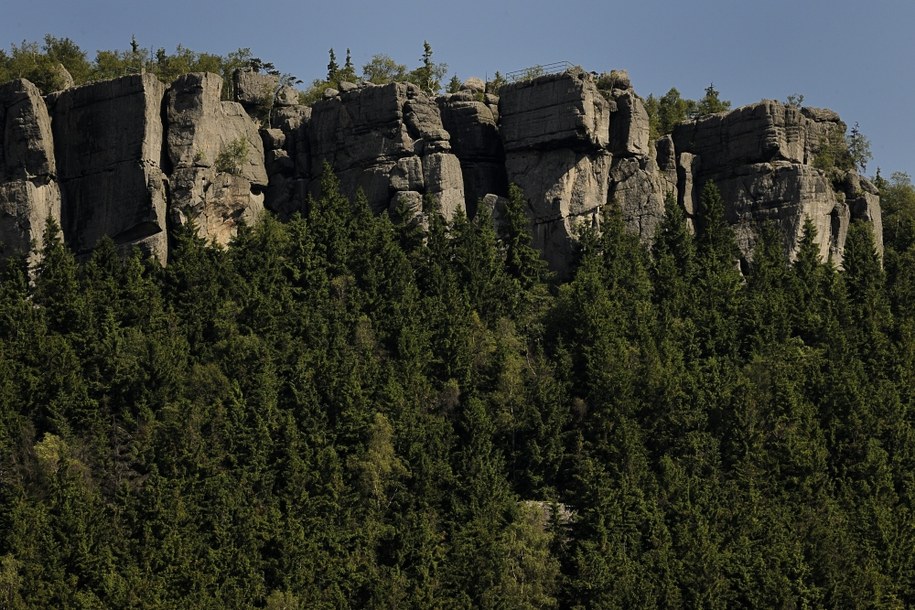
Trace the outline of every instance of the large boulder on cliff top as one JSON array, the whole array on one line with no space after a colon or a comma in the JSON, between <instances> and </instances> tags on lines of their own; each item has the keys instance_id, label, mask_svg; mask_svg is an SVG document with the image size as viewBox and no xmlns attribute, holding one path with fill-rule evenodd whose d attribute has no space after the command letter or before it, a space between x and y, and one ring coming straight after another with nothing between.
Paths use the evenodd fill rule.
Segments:
<instances>
[{"instance_id":1,"label":"large boulder on cliff top","mask_svg":"<svg viewBox=\"0 0 915 610\"><path fill-rule=\"evenodd\" d=\"M530 148L555 148L590 149L607 147L609 139L609 127L610 105L596 87L592 76L580 69L574 69L559 74L549 75L504 86L500 89L499 113L501 120L501 134L506 151Z\"/></svg>"}]
</instances>

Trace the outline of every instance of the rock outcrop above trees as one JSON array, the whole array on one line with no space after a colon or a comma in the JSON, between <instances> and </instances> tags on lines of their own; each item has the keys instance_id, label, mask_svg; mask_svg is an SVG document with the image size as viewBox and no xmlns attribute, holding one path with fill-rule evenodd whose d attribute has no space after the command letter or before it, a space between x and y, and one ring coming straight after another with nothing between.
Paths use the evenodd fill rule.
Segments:
<instances>
[{"instance_id":1,"label":"rock outcrop above trees","mask_svg":"<svg viewBox=\"0 0 915 610\"><path fill-rule=\"evenodd\" d=\"M53 219L59 226L61 198L59 191L50 116L36 86L23 79L0 85L0 249L0 254L26 252L32 248L41 249L43 234L49 219Z\"/></svg>"},{"instance_id":2,"label":"rock outcrop above trees","mask_svg":"<svg viewBox=\"0 0 915 610\"><path fill-rule=\"evenodd\" d=\"M164 134L161 112L166 87L151 74L143 74L90 84L67 90L53 96L51 100L56 161L62 196L62 227L67 243L79 254L87 253L105 236L111 237L117 245L124 247L136 246L164 262L167 256L167 179L160 164L163 156Z\"/></svg>"},{"instance_id":3,"label":"rock outcrop above trees","mask_svg":"<svg viewBox=\"0 0 915 610\"><path fill-rule=\"evenodd\" d=\"M681 124L670 134L651 142L648 115L628 76L597 81L591 73L574 69L503 86L498 97L470 78L462 91L431 99L413 84L342 84L312 106L299 105L294 90L284 89L276 78L242 70L233 80L235 102L222 101L223 80L215 74L186 74L167 86L150 75L138 74L61 91L42 99L36 87L22 80L0 85L0 236L5 252L23 252L38 244L48 219L59 220L67 243L78 253L88 253L105 235L124 248L136 247L167 262L169 230L191 222L205 240L227 245L242 223L253 223L265 208L284 217L307 209L310 195L317 194L325 170L335 173L345 195L363 194L372 210L422 222L431 209L449 218L458 213L474 214L480 200L490 207L507 195L509 182L518 183L524 193L535 244L556 273L567 274L582 227L599 227L604 206L618 204L627 227L649 243L664 213L665 198L676 198L690 219L698 213L697 194L709 180L719 185L744 256L750 258L763 223L774 221L783 235L786 253L793 254L806 217L814 222L822 255L840 263L850 219L873 222L879 247L881 216L877 190L855 172L823 162L845 138L846 125L831 111L766 101Z\"/></svg>"}]
</instances>

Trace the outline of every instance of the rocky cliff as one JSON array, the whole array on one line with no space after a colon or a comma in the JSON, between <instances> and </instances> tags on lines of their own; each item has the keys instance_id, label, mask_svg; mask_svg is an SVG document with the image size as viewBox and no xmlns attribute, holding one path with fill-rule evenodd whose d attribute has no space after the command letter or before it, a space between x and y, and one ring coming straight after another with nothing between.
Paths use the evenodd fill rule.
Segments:
<instances>
[{"instance_id":1,"label":"rocky cliff","mask_svg":"<svg viewBox=\"0 0 915 610\"><path fill-rule=\"evenodd\" d=\"M822 147L844 135L846 126L833 112L767 101L692 121L656 141L650 141L648 113L626 78L616 78L610 90L599 91L592 74L576 69L504 86L497 96L485 93L473 78L466 90L432 99L413 84L344 84L311 106L298 105L294 92L269 79L241 72L235 80L236 102L221 101L222 79L214 74L186 74L167 86L148 75L135 75L61 91L43 99L34 85L22 80L0 85L0 238L4 252L23 252L38 244L47 219L59 220L66 241L77 253L88 253L104 235L123 247L137 246L166 263L171 228L193 221L201 236L220 245L230 242L240 222L253 222L265 208L283 216L304 210L326 166L333 170L347 195L363 192L373 210L423 218L433 209L447 217L466 212L472 216L479 201L498 202L516 182L525 194L535 244L560 276L568 270L580 226L599 226L602 206L618 203L628 228L649 242L663 214L665 197L674 195L690 217L696 212L698 191L711 179L720 187L744 255L750 258L762 222L777 222L788 254L793 254L806 216L816 225L821 254L840 262L849 221L856 217L873 223L880 240L880 207L876 189L853 171L827 174L813 163Z\"/></svg>"}]
</instances>

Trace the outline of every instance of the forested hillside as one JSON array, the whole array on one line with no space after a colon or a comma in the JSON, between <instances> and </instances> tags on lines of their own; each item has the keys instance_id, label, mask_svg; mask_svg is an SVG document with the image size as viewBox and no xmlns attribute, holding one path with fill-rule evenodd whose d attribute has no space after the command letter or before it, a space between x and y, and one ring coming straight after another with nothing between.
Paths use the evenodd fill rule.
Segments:
<instances>
[{"instance_id":1,"label":"forested hillside","mask_svg":"<svg viewBox=\"0 0 915 610\"><path fill-rule=\"evenodd\" d=\"M561 285L548 276L530 241L520 192L514 189L499 235L484 205L472 221L431 215L429 230L371 214L363 199L348 201L326 177L322 196L287 224L267 218L240 233L228 249L208 248L190 226L177 233L169 266L119 256L109 240L79 263L49 228L40 265L29 274L22 259L7 263L0 286L0 606L7 608L622 608L649 607L731 608L906 607L915 604L915 300L912 186L900 176L884 189L886 262L878 258L868 223L850 226L842 272L819 260L809 224L796 261L790 264L777 237L758 244L748 275L740 274L734 240L714 185L704 190L697 238L672 201L650 252L625 230L618 210L607 209L600 233L584 233L574 277Z\"/></svg>"}]
</instances>

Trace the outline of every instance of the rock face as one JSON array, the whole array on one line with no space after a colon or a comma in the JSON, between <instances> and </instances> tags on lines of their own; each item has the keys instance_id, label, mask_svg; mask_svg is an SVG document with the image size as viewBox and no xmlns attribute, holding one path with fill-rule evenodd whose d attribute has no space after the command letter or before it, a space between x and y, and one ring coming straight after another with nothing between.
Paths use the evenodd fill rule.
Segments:
<instances>
[{"instance_id":1,"label":"rock face","mask_svg":"<svg viewBox=\"0 0 915 610\"><path fill-rule=\"evenodd\" d=\"M238 103L221 101L222 80L217 74L193 73L181 76L172 85L167 94L167 153L173 169L171 173L171 220L179 224L194 220L200 237L225 246L235 235L239 220L251 225L263 211L264 193L268 180L264 164L265 158L263 145L257 126Z\"/></svg>"},{"instance_id":2,"label":"rock face","mask_svg":"<svg viewBox=\"0 0 915 610\"><path fill-rule=\"evenodd\" d=\"M664 216L664 203L666 196L677 192L675 151L673 142L668 136L650 143L649 117L641 100L631 89L627 75L621 74L608 94L612 110L610 122L610 148L614 156L613 166L610 177L610 200L621 207L623 219L628 229L637 234L646 242L653 240L657 228Z\"/></svg>"},{"instance_id":3,"label":"rock face","mask_svg":"<svg viewBox=\"0 0 915 610\"><path fill-rule=\"evenodd\" d=\"M768 100L727 112L705 117L677 127L673 134L675 148L681 155L680 174L685 184L700 185L710 180L717 184L728 207L729 220L733 223L741 251L749 259L762 222L773 221L780 227L787 254L794 257L806 217L816 226L821 256L840 264L849 221L857 216L879 225L878 203L875 199L876 190L853 171L831 175L813 166L819 152L831 142L842 141L846 127L835 113L828 110L800 108ZM879 231L875 231L878 249L882 252L882 239ZM694 213L694 203L689 203L687 213Z\"/></svg>"},{"instance_id":4,"label":"rock face","mask_svg":"<svg viewBox=\"0 0 915 610\"><path fill-rule=\"evenodd\" d=\"M0 86L0 198L0 254L27 254L33 246L41 249L43 233L49 218L60 224L61 195L56 180L56 166L51 121L44 102L37 87L25 80L16 80Z\"/></svg>"},{"instance_id":5,"label":"rock face","mask_svg":"<svg viewBox=\"0 0 915 610\"><path fill-rule=\"evenodd\" d=\"M251 69L238 69L233 72L234 99L248 109L267 106L271 104L279 85L279 77L268 74L261 74Z\"/></svg>"},{"instance_id":6,"label":"rock face","mask_svg":"<svg viewBox=\"0 0 915 610\"><path fill-rule=\"evenodd\" d=\"M604 205L618 205L628 229L650 243L664 214L665 197L674 197L692 221L703 184L714 180L722 193L744 257L750 259L763 222L779 226L787 253L793 256L806 218L817 228L821 255L840 265L849 222L855 218L872 223L881 250L881 217L878 190L854 171L842 171L823 162L844 139L846 126L834 112L765 101L679 125L672 134L651 142L647 112L626 74L618 71L596 82L590 73L575 69L503 86L498 96L486 92L483 83L469 79L464 90L432 100L411 83L377 85L342 83L311 107L299 105L295 90L278 86L277 78L240 70L233 81L236 102L221 101L222 79L211 73L186 74L167 87L150 75L135 75L56 92L43 101L34 85L19 80L0 86L0 240L5 252L23 252L39 244L47 219L59 219L67 243L80 255L89 252L104 235L126 249L136 246L166 262L169 227L193 221L201 236L214 243L228 244L241 222L253 223L265 207L283 217L306 209L326 167L336 175L346 196L362 191L372 209L423 226L432 207L448 218L462 210L474 215L479 202L491 209L497 224L511 181L524 191L535 244L560 278L569 273L580 229L599 226Z\"/></svg>"},{"instance_id":7,"label":"rock face","mask_svg":"<svg viewBox=\"0 0 915 610\"><path fill-rule=\"evenodd\" d=\"M163 147L162 103L166 87L151 74L129 76L66 90L53 99L53 131L58 175L63 197L62 224L66 241L79 254L88 252L107 234L121 247L137 246L164 262L167 256L166 211L166 177L160 166Z\"/></svg>"},{"instance_id":8,"label":"rock face","mask_svg":"<svg viewBox=\"0 0 915 610\"><path fill-rule=\"evenodd\" d=\"M476 94L470 90L440 97L438 101L443 125L450 135L453 149L460 162L465 192L465 204L469 215L473 217L479 200L488 194L507 195L508 184L505 167L505 157L498 125L498 111L494 112L491 105L481 101L482 93Z\"/></svg>"},{"instance_id":9,"label":"rock face","mask_svg":"<svg viewBox=\"0 0 915 610\"><path fill-rule=\"evenodd\" d=\"M457 210L464 210L464 189L460 163L451 150L450 135L443 127L438 107L413 84L393 83L385 86L358 86L315 103L307 129L309 160L307 164L312 183L316 185L326 163L339 178L343 192L352 197L359 189L364 193L371 208L377 212L388 209L395 200L399 200L398 192L409 191L431 198L445 217L450 218Z\"/></svg>"},{"instance_id":10,"label":"rock face","mask_svg":"<svg viewBox=\"0 0 915 610\"><path fill-rule=\"evenodd\" d=\"M533 244L542 251L552 270L564 275L571 261L576 234L580 225L599 223L599 209L607 203L612 155L608 149L611 106L598 90L591 75L580 69L559 74L543 76L529 81L504 86L500 92L499 110L508 181L518 184L525 194L533 229Z\"/></svg>"}]
</instances>

